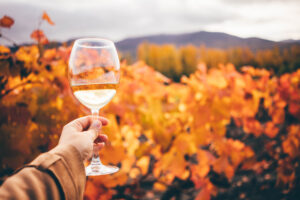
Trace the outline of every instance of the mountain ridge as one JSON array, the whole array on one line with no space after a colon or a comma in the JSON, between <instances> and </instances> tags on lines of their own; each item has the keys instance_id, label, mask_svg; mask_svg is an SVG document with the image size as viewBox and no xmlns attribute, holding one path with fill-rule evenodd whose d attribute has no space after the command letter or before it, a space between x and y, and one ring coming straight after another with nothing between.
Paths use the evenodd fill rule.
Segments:
<instances>
[{"instance_id":1,"label":"mountain ridge","mask_svg":"<svg viewBox=\"0 0 300 200\"><path fill-rule=\"evenodd\" d=\"M276 47L283 48L295 44L300 44L300 40L290 40L292 39L277 42L272 40L264 39L256 37L252 37L244 38L236 36L221 32L198 31L198 32L185 33L179 34L159 34L146 36L134 37L127 38L116 42L116 45L119 50L123 52L128 52L134 55L139 44L143 42L147 42L156 44L160 45L165 44L173 44L178 47L183 46L190 44L197 46L203 45L209 48L227 49L237 47L247 47L254 51L273 48Z\"/></svg>"}]
</instances>

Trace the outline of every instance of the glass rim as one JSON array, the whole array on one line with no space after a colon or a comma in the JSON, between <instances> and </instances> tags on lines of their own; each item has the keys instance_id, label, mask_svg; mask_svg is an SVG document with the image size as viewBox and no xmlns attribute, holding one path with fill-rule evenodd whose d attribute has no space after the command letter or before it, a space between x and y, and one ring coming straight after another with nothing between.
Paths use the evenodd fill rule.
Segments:
<instances>
[{"instance_id":1,"label":"glass rim","mask_svg":"<svg viewBox=\"0 0 300 200\"><path fill-rule=\"evenodd\" d=\"M81 47L88 48L100 48L115 47L114 42L110 40L105 38L95 37L87 37L85 38L80 38L75 40L74 45L77 45ZM95 45L81 44L83 42L101 42L104 44L102 45Z\"/></svg>"}]
</instances>

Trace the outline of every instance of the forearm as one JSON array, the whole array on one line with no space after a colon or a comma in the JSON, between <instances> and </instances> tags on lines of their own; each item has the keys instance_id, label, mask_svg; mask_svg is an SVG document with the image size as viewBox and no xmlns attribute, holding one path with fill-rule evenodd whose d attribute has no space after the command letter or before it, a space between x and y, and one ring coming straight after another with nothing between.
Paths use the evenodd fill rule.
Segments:
<instances>
[{"instance_id":1,"label":"forearm","mask_svg":"<svg viewBox=\"0 0 300 200\"><path fill-rule=\"evenodd\" d=\"M16 174L6 180L3 184L0 189L0 199L20 199L24 200L35 199L65 199L61 186L57 185L59 184L50 174L34 167L25 167Z\"/></svg>"},{"instance_id":2,"label":"forearm","mask_svg":"<svg viewBox=\"0 0 300 200\"><path fill-rule=\"evenodd\" d=\"M62 147L57 147L52 150L51 151L41 155L28 165L26 166L4 182L0 189L0 199L73 199L82 199L85 185L85 172L81 157L78 151L70 145Z\"/></svg>"}]
</instances>

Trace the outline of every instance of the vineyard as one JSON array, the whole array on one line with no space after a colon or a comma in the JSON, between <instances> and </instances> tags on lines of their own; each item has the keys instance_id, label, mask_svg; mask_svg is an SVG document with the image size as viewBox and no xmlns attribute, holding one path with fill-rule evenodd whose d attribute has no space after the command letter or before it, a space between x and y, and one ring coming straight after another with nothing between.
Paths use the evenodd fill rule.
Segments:
<instances>
[{"instance_id":1,"label":"vineyard","mask_svg":"<svg viewBox=\"0 0 300 200\"><path fill-rule=\"evenodd\" d=\"M300 199L300 70L277 77L267 70L245 66L238 72L232 64L220 64L215 68L208 69L204 63L198 64L195 72L188 76L182 76L179 83L174 82L141 61L129 66L123 61L121 67L121 81L115 97L100 113L111 121L104 131L108 136L111 143L99 152L103 163L116 165L121 168L117 174L94 177L88 177L84 199L196 199L201 200L218 199ZM76 118L88 114L88 110L75 100L70 90L66 73L71 46L63 45L56 48L44 48L48 40L41 30L37 30L30 36L37 41L36 45L18 47L13 49L0 45L0 175L2 181L17 168L29 162L41 153L53 148L57 144L63 125ZM45 14L42 20L54 23ZM0 26L5 27L9 22L2 20Z\"/></svg>"}]
</instances>

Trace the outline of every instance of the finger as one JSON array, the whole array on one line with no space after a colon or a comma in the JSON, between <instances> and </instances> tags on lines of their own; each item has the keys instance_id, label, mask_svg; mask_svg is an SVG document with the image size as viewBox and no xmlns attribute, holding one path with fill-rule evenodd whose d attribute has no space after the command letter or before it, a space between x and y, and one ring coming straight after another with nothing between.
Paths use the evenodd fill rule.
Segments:
<instances>
[{"instance_id":1,"label":"finger","mask_svg":"<svg viewBox=\"0 0 300 200\"><path fill-rule=\"evenodd\" d=\"M93 142L97 137L99 133L102 126L101 122L98 120L93 120L91 125L88 130L83 132L85 134L91 137L92 139Z\"/></svg>"},{"instance_id":2,"label":"finger","mask_svg":"<svg viewBox=\"0 0 300 200\"><path fill-rule=\"evenodd\" d=\"M97 143L95 144L100 143L105 143L109 140L108 139L107 135L103 134L99 134L95 140L94 139L94 143Z\"/></svg>"},{"instance_id":3,"label":"finger","mask_svg":"<svg viewBox=\"0 0 300 200\"><path fill-rule=\"evenodd\" d=\"M101 143L94 144L93 149L93 153L95 154L99 152L105 145L102 141Z\"/></svg>"},{"instance_id":4,"label":"finger","mask_svg":"<svg viewBox=\"0 0 300 200\"><path fill-rule=\"evenodd\" d=\"M104 126L108 124L108 120L106 118L98 116L94 116L90 115L84 117L78 118L70 122L67 126L71 126L71 127L75 128L75 130L79 131L83 131L89 129L93 121L93 119L96 119L100 121Z\"/></svg>"},{"instance_id":5,"label":"finger","mask_svg":"<svg viewBox=\"0 0 300 200\"><path fill-rule=\"evenodd\" d=\"M96 116L97 119L100 120L103 126L106 126L109 122L107 118L100 116ZM90 115L88 116L91 117L93 120L94 118L94 116Z\"/></svg>"}]
</instances>

